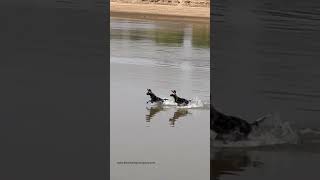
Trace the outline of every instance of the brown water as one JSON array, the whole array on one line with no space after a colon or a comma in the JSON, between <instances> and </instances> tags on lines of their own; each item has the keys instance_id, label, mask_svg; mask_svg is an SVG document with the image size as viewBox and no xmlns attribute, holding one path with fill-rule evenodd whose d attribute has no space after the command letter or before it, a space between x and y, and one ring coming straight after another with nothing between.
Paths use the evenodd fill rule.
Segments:
<instances>
[{"instance_id":1,"label":"brown water","mask_svg":"<svg viewBox=\"0 0 320 180\"><path fill-rule=\"evenodd\" d=\"M266 0L261 1L253 0L238 1L234 0L214 0L212 11L212 21L214 28L212 36L213 40L212 93L216 107L228 114L236 115L251 121L264 114L269 113L277 114L281 122L286 122L299 138L299 144L293 144L285 141L283 145L270 145L270 133L263 137L269 142L261 144L265 147L251 148L246 147L242 148L230 147L226 149L213 146L211 160L211 178L217 179L312 179L318 175L317 165L320 161L319 135L320 123L320 95L319 74L320 22L320 2L313 0L304 1ZM245 145L252 145L257 142L250 142ZM266 122L269 126L273 122Z\"/></svg>"},{"instance_id":2,"label":"brown water","mask_svg":"<svg viewBox=\"0 0 320 180\"><path fill-rule=\"evenodd\" d=\"M179 180L210 179L210 174L209 117L210 83L209 24L198 24L174 22L154 21L125 19L111 18L110 50L111 54L111 129L111 180L139 179L144 180L150 179L157 180L167 179L172 180ZM158 96L169 98L170 90L175 88L180 96L191 99L198 99L204 104L193 108L178 108L174 106L156 107L145 104L150 99L146 94L146 88L152 89ZM153 164L120 164L124 161L129 162L147 162Z\"/></svg>"}]
</instances>

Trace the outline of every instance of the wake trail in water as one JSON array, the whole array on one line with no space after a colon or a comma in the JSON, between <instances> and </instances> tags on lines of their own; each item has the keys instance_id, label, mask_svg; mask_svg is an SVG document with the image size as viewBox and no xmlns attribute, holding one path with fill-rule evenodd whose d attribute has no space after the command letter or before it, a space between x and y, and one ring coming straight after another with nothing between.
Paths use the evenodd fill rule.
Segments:
<instances>
[{"instance_id":1,"label":"wake trail in water","mask_svg":"<svg viewBox=\"0 0 320 180\"><path fill-rule=\"evenodd\" d=\"M320 137L320 129L305 128L303 130L302 128L299 132L299 134L304 135L319 135Z\"/></svg>"},{"instance_id":2,"label":"wake trail in water","mask_svg":"<svg viewBox=\"0 0 320 180\"><path fill-rule=\"evenodd\" d=\"M172 98L162 98L165 99L169 99L161 103L155 103L149 105L151 106L163 106L164 108L168 108L172 107L184 109L210 109L210 102L204 101L200 99L197 97L193 98L192 98L190 102L187 106L178 106Z\"/></svg>"}]
</instances>

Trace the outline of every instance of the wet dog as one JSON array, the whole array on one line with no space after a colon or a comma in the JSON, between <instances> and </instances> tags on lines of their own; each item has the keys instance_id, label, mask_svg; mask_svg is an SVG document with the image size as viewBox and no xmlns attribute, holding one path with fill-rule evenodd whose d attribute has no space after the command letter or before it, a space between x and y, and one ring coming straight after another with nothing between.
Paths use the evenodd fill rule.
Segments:
<instances>
[{"instance_id":1,"label":"wet dog","mask_svg":"<svg viewBox=\"0 0 320 180\"><path fill-rule=\"evenodd\" d=\"M217 134L216 139L225 141L227 140L236 141L243 140L247 139L249 134L253 131L253 127L258 127L261 122L265 120L268 116L269 115L260 118L256 120L252 123L250 123L247 121L238 117L226 115L218 111L214 108L213 104L211 104L210 117L210 129L214 131Z\"/></svg>"},{"instance_id":2,"label":"wet dog","mask_svg":"<svg viewBox=\"0 0 320 180\"><path fill-rule=\"evenodd\" d=\"M149 95L151 99L152 100L147 101L147 105L150 101L150 103L161 103L161 104L165 101L169 99L163 99L159 97L158 97L153 93L151 89L147 89L147 91L146 95Z\"/></svg>"},{"instance_id":3,"label":"wet dog","mask_svg":"<svg viewBox=\"0 0 320 180\"><path fill-rule=\"evenodd\" d=\"M191 101L192 100L186 100L188 99L181 98L176 95L176 90L172 90L172 94L169 95L174 98L175 103L177 103L179 107L180 106L184 106L188 105Z\"/></svg>"}]
</instances>

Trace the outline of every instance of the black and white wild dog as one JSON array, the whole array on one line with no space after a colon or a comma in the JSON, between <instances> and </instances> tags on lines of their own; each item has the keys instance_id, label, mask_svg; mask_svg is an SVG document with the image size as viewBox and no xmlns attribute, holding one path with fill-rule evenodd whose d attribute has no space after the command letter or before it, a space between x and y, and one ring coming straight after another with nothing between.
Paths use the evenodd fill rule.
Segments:
<instances>
[{"instance_id":1,"label":"black and white wild dog","mask_svg":"<svg viewBox=\"0 0 320 180\"><path fill-rule=\"evenodd\" d=\"M253 127L258 127L260 123L264 121L266 118L270 116L270 114L269 114L258 119L251 123L241 118L233 116L226 115L215 109L215 108L211 101L210 116L210 129L214 131L217 134L216 139L225 141L227 139L224 137L228 137L227 141L228 140L237 141L247 139L249 134L253 131Z\"/></svg>"},{"instance_id":2,"label":"black and white wild dog","mask_svg":"<svg viewBox=\"0 0 320 180\"><path fill-rule=\"evenodd\" d=\"M150 103L159 103L161 104L165 101L169 99L163 99L159 97L158 97L153 93L151 89L147 89L147 91L146 95L149 95L151 99L152 100L147 101L147 105L150 101Z\"/></svg>"},{"instance_id":3,"label":"black and white wild dog","mask_svg":"<svg viewBox=\"0 0 320 180\"><path fill-rule=\"evenodd\" d=\"M176 90L171 90L172 94L169 95L174 98L175 103L179 104L177 105L180 106L186 106L192 101L190 100L186 100L188 99L181 98L176 95Z\"/></svg>"}]
</instances>

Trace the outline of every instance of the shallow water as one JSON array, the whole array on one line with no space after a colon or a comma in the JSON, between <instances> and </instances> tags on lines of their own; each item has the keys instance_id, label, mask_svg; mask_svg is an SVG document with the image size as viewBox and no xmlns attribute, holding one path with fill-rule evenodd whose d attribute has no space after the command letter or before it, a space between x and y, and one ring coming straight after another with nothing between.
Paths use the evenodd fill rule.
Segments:
<instances>
[{"instance_id":1,"label":"shallow water","mask_svg":"<svg viewBox=\"0 0 320 180\"><path fill-rule=\"evenodd\" d=\"M111 176L111 180L142 179L140 180L153 179L192 180L197 178L204 179L210 179L209 159L210 155L209 136L209 110L208 105L210 98L210 83L209 24L197 24L174 22L139 20L111 18L111 33L110 38L111 50L111 81L110 85L111 95ZM193 100L190 107L177 107L169 97L171 89L176 89L178 95ZM145 94L148 87L158 96L169 99L164 106L145 104L150 98ZM120 164L124 161L143 162L153 162L146 165L142 164L134 165Z\"/></svg>"},{"instance_id":2,"label":"shallow water","mask_svg":"<svg viewBox=\"0 0 320 180\"><path fill-rule=\"evenodd\" d=\"M222 179L300 179L314 177L317 173L316 164L320 162L320 147L319 143L320 113L319 109L320 85L319 67L320 29L319 19L320 19L319 2L314 0L302 1L279 1L273 0L257 1L215 0L212 17L214 26L213 35L212 94L216 107L225 113L235 115L252 121L264 114L269 113L277 114L282 123L286 123L300 139L299 143L288 142L281 145L271 145L267 143L262 147L226 148L212 147L211 165L212 178ZM246 143L252 146L252 142Z\"/></svg>"}]
</instances>

